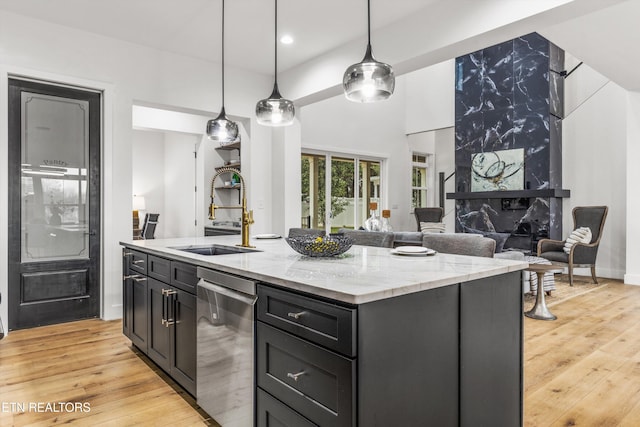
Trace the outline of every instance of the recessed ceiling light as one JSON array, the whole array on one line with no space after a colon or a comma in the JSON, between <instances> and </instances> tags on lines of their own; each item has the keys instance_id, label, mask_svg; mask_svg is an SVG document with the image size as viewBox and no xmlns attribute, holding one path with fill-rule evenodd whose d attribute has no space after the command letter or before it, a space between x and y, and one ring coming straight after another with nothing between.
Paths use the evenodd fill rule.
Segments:
<instances>
[{"instance_id":1,"label":"recessed ceiling light","mask_svg":"<svg viewBox=\"0 0 640 427\"><path fill-rule=\"evenodd\" d=\"M280 39L281 43L286 44L292 44L293 42L294 41L292 36L288 35L283 35Z\"/></svg>"}]
</instances>

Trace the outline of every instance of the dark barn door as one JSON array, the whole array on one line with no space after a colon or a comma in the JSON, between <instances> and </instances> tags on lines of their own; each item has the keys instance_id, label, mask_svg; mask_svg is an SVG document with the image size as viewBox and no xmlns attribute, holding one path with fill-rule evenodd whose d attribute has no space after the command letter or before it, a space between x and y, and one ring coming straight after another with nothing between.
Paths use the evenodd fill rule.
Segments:
<instances>
[{"instance_id":1,"label":"dark barn door","mask_svg":"<svg viewBox=\"0 0 640 427\"><path fill-rule=\"evenodd\" d=\"M17 329L57 323L98 316L100 304L99 267L100 251L100 171L101 97L99 93L29 81L9 79L9 166L8 170L9 194L9 329Z\"/></svg>"}]
</instances>

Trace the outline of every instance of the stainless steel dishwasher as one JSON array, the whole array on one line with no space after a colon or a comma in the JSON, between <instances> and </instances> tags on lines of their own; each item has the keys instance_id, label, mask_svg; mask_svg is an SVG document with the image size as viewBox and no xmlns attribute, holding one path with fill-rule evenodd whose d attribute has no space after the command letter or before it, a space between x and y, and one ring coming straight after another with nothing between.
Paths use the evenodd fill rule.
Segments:
<instances>
[{"instance_id":1,"label":"stainless steel dishwasher","mask_svg":"<svg viewBox=\"0 0 640 427\"><path fill-rule=\"evenodd\" d=\"M200 279L197 290L197 373L196 378L197 404L223 427L242 427L254 425L254 307L256 300L256 283L250 280L217 271L197 267L197 274Z\"/></svg>"}]
</instances>

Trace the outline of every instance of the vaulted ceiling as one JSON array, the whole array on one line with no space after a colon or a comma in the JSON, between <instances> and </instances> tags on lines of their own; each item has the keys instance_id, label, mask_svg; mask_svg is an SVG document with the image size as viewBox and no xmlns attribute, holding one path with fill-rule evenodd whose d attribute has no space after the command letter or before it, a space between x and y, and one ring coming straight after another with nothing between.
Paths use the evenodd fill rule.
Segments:
<instances>
[{"instance_id":1,"label":"vaulted ceiling","mask_svg":"<svg viewBox=\"0 0 640 427\"><path fill-rule=\"evenodd\" d=\"M400 74L535 30L628 90L640 90L639 56L635 52L640 42L640 31L637 25L640 15L640 0L371 0L372 41L376 57L398 68ZM0 0L0 9L42 20L162 50L216 62L220 60L220 24L221 0L118 0L98 1L76 0ZM359 62L366 43L366 0L279 0L279 34L292 34L295 40L291 45L279 45L279 69L294 78L311 66L336 57L335 52L342 52L341 61ZM226 0L225 60L229 65L268 75L273 74L273 0ZM325 87L338 83L331 80Z\"/></svg>"}]
</instances>

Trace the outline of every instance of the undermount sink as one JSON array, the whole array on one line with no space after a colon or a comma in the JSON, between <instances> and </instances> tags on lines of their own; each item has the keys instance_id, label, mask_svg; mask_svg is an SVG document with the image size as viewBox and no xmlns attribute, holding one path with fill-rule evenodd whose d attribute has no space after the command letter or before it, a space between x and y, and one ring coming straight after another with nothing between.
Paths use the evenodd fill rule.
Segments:
<instances>
[{"instance_id":1,"label":"undermount sink","mask_svg":"<svg viewBox=\"0 0 640 427\"><path fill-rule=\"evenodd\" d=\"M243 253L260 252L259 250L241 247L228 246L213 244L209 245L195 245L180 247L169 247L172 249L183 251L196 254L209 256L218 255L234 254Z\"/></svg>"}]
</instances>

